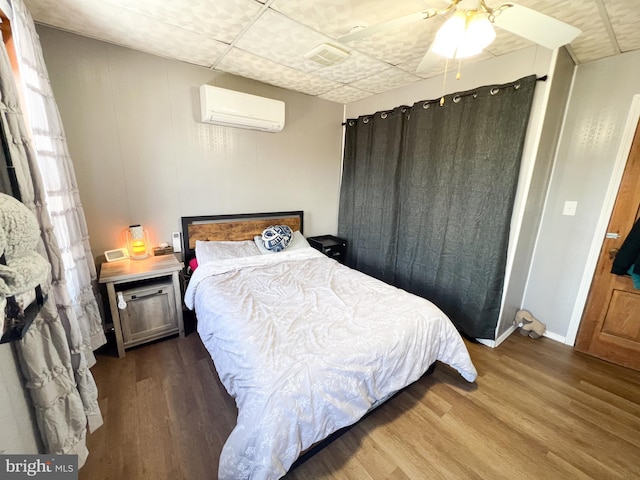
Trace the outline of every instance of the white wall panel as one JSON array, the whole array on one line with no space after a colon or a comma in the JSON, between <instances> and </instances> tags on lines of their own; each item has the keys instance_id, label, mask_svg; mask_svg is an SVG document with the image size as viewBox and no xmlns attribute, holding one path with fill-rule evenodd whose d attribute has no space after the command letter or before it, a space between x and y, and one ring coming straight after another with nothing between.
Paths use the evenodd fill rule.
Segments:
<instances>
[{"instance_id":1,"label":"white wall panel","mask_svg":"<svg viewBox=\"0 0 640 480\"><path fill-rule=\"evenodd\" d=\"M633 52L578 66L563 134L558 151L524 302L524 306L546 323L548 331L560 338L566 337L582 278L585 273L585 265L595 233L633 96L640 93L640 52ZM578 202L576 216L562 216L562 209L566 200Z\"/></svg>"},{"instance_id":2,"label":"white wall panel","mask_svg":"<svg viewBox=\"0 0 640 480\"><path fill-rule=\"evenodd\" d=\"M123 246L124 232L129 223L140 223L147 227L153 244L170 241L170 232L180 230L180 217L186 215L238 213L301 209L306 213L305 231L307 235L335 233L337 226L337 208L340 173L343 105L204 68L143 53L38 25L46 63L67 135L87 219L94 257L106 250ZM281 100L286 104L286 125L281 133L268 133L199 123L199 86L205 83Z\"/></svg>"}]
</instances>

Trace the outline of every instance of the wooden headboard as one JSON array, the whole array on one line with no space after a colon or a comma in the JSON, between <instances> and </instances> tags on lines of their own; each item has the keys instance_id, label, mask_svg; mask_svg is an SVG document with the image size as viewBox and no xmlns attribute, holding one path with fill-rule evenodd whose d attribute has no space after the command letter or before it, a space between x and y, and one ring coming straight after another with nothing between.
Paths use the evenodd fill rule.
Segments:
<instances>
[{"instance_id":1,"label":"wooden headboard","mask_svg":"<svg viewBox=\"0 0 640 480\"><path fill-rule=\"evenodd\" d=\"M188 263L195 255L195 240L208 241L230 241L253 240L254 236L260 235L265 228L273 224L288 225L293 231L298 230L303 234L303 211L289 211L285 212L279 212L244 214L236 214L182 217L183 251L183 257L186 267Z\"/></svg>"}]
</instances>

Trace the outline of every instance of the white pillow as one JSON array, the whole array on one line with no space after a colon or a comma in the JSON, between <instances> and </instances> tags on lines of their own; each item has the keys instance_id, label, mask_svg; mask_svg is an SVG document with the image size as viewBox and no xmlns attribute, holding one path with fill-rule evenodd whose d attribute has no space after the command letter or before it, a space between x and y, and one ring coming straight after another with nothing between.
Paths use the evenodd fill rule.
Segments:
<instances>
[{"instance_id":1,"label":"white pillow","mask_svg":"<svg viewBox=\"0 0 640 480\"><path fill-rule=\"evenodd\" d=\"M282 251L289 251L307 247L310 247L309 243L300 231L294 231L292 239L288 246ZM258 249L261 254L268 254L279 253L267 249L264 245L261 235L254 236L254 242Z\"/></svg>"},{"instance_id":2,"label":"white pillow","mask_svg":"<svg viewBox=\"0 0 640 480\"><path fill-rule=\"evenodd\" d=\"M256 246L255 242L251 240L241 241L203 241L197 240L195 249L196 253L196 258L199 264L211 261L232 259L260 255L260 252Z\"/></svg>"}]
</instances>

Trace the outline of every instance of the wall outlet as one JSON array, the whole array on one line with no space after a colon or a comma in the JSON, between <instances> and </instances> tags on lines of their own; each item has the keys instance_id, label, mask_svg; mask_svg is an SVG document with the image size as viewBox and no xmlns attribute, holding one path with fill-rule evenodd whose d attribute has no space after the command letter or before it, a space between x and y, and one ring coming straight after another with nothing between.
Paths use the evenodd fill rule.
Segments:
<instances>
[{"instance_id":1,"label":"wall outlet","mask_svg":"<svg viewBox=\"0 0 640 480\"><path fill-rule=\"evenodd\" d=\"M176 252L181 252L182 250L181 233L179 232L173 232L172 235L172 241L173 251Z\"/></svg>"}]
</instances>

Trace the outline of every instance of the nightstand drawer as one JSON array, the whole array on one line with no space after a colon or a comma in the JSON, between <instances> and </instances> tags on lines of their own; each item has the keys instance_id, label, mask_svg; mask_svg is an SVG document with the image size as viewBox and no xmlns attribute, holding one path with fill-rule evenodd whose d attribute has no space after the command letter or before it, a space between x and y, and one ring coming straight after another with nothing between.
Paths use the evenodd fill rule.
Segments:
<instances>
[{"instance_id":1,"label":"nightstand drawer","mask_svg":"<svg viewBox=\"0 0 640 480\"><path fill-rule=\"evenodd\" d=\"M178 333L178 325L174 291L172 280L152 283L143 287L124 290L121 292L127 307L119 311L120 315L123 338L125 348L173 333Z\"/></svg>"}]
</instances>

